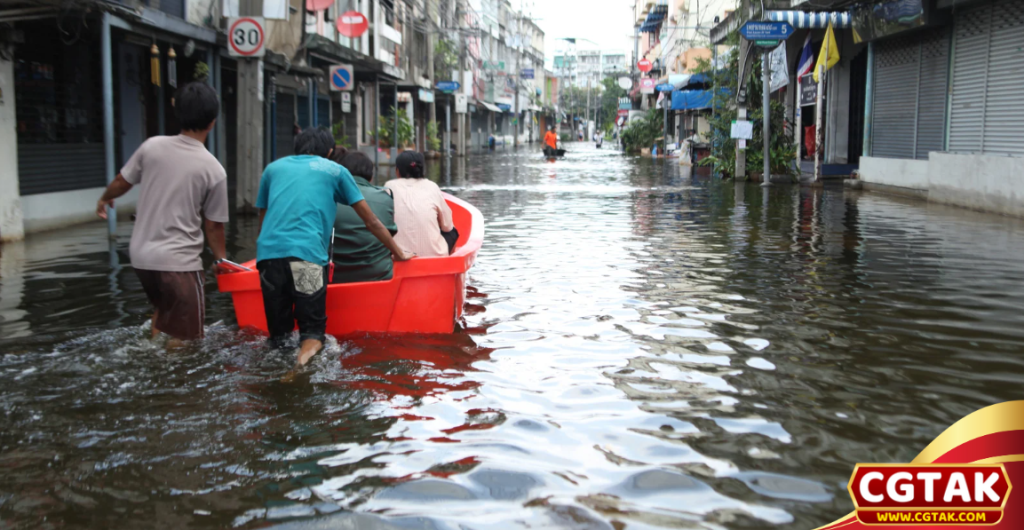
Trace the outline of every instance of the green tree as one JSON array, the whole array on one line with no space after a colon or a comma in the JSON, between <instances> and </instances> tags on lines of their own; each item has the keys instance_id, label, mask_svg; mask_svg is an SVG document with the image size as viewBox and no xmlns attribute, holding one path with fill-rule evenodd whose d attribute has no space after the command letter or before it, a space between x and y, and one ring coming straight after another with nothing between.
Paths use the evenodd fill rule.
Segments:
<instances>
[{"instance_id":1,"label":"green tree","mask_svg":"<svg viewBox=\"0 0 1024 530\"><path fill-rule=\"evenodd\" d=\"M619 99L628 95L627 91L618 86L618 76L609 76L602 79L601 84L603 90L601 96L598 123L606 132L611 132L618 114L618 109Z\"/></svg>"},{"instance_id":2,"label":"green tree","mask_svg":"<svg viewBox=\"0 0 1024 530\"><path fill-rule=\"evenodd\" d=\"M727 38L726 44L734 45L724 58L724 64L718 69L713 69L710 61L700 59L696 72L706 74L711 80L713 115L709 120L712 147L710 156L701 162L706 165L713 165L723 178L735 176L736 141L731 138L731 124L737 117L735 101L736 80L739 76L738 51L739 36L736 31ZM753 123L753 139L748 142L746 150L747 172L761 173L763 165L763 152L762 129L763 125L761 59L757 53L746 84L748 117ZM773 101L770 108L771 137L769 143L770 171L774 174L795 174L796 151L786 130L784 105Z\"/></svg>"}]
</instances>

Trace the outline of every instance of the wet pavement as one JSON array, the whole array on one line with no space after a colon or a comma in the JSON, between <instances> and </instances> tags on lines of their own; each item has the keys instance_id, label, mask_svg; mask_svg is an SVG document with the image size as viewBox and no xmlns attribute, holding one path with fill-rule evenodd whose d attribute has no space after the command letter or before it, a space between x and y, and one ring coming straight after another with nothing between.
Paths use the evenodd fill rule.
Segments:
<instances>
[{"instance_id":1,"label":"wet pavement","mask_svg":"<svg viewBox=\"0 0 1024 530\"><path fill-rule=\"evenodd\" d=\"M260 338L236 329L229 299L208 284L208 339L186 351L170 353L145 338L148 306L127 259L128 223L112 248L100 223L43 234L0 248L0 528L464 528L815 528L851 511L846 485L855 462L906 462L951 423L980 407L1019 398L1024 376L1024 222L874 194L725 183L686 175L672 162L627 157L575 144L566 159L548 164L535 149L476 156L456 165L447 183L436 165L432 177L484 212L486 241L469 279L470 293L463 330L447 337L349 337L332 343L298 383L280 382L294 357L266 350ZM231 223L229 253L239 261L254 257L254 223L244 218Z\"/></svg>"}]
</instances>

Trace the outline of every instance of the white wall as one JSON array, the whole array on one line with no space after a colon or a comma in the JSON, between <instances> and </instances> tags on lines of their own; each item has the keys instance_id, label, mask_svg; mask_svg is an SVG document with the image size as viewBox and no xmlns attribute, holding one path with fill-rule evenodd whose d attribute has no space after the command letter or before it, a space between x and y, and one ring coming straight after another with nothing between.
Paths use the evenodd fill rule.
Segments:
<instances>
[{"instance_id":1,"label":"white wall","mask_svg":"<svg viewBox=\"0 0 1024 530\"><path fill-rule=\"evenodd\" d=\"M23 238L23 225L18 176L17 143L15 107L15 92L12 61L0 59L0 241L13 241Z\"/></svg>"},{"instance_id":2,"label":"white wall","mask_svg":"<svg viewBox=\"0 0 1024 530\"><path fill-rule=\"evenodd\" d=\"M1008 215L1024 216L1024 158L1007 156L954 154L933 152L930 156L929 173L929 200L979 210L995 212Z\"/></svg>"},{"instance_id":3,"label":"white wall","mask_svg":"<svg viewBox=\"0 0 1024 530\"><path fill-rule=\"evenodd\" d=\"M30 233L59 228L81 223L98 220L95 212L96 204L105 189L103 187L61 192L30 195L21 198L25 231ZM139 191L134 189L114 202L119 215L128 215L134 211Z\"/></svg>"},{"instance_id":4,"label":"white wall","mask_svg":"<svg viewBox=\"0 0 1024 530\"><path fill-rule=\"evenodd\" d=\"M866 157L860 158L860 177L865 183L878 184L925 191L929 201L949 204L982 211L1024 217L1024 158L1007 156L931 152L927 161Z\"/></svg>"},{"instance_id":5,"label":"white wall","mask_svg":"<svg viewBox=\"0 0 1024 530\"><path fill-rule=\"evenodd\" d=\"M879 184L921 190L927 190L929 186L929 160L914 160L871 157L861 156L859 164L860 179L867 183Z\"/></svg>"}]
</instances>

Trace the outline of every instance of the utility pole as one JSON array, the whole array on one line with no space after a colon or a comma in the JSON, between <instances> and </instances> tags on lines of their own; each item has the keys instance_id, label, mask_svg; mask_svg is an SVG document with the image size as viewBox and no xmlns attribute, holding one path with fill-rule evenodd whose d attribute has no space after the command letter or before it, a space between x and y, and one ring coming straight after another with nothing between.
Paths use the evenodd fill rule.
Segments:
<instances>
[{"instance_id":1,"label":"utility pole","mask_svg":"<svg viewBox=\"0 0 1024 530\"><path fill-rule=\"evenodd\" d=\"M520 126L519 91L520 76L519 69L519 54L518 45L521 39L520 33L521 29L520 25L521 17L521 13L516 13L516 33L512 38L514 62L513 75L514 99L513 103L514 109L514 148L518 148L519 144L519 124Z\"/></svg>"},{"instance_id":2,"label":"utility pole","mask_svg":"<svg viewBox=\"0 0 1024 530\"><path fill-rule=\"evenodd\" d=\"M585 134L589 135L590 108L591 104L591 78L588 73L587 84L587 102L586 113Z\"/></svg>"},{"instance_id":3,"label":"utility pole","mask_svg":"<svg viewBox=\"0 0 1024 530\"><path fill-rule=\"evenodd\" d=\"M251 214L255 213L255 207L263 166L264 124L263 93L263 60L255 58L239 58L237 62L238 67L237 94L237 137L236 142L237 170L236 210L240 213ZM238 13L242 16L262 16L263 8L263 0L240 0ZM304 2L300 16L304 20L306 11Z\"/></svg>"},{"instance_id":4,"label":"utility pole","mask_svg":"<svg viewBox=\"0 0 1024 530\"><path fill-rule=\"evenodd\" d=\"M428 21L427 28L431 31L427 31L427 76L429 80L430 88L433 91L436 86L435 71L435 33L431 27L436 20L436 15L433 7L437 4L431 0L427 0L425 4ZM428 108L428 121L437 123L436 101L436 97L434 102L429 103Z\"/></svg>"},{"instance_id":5,"label":"utility pole","mask_svg":"<svg viewBox=\"0 0 1024 530\"><path fill-rule=\"evenodd\" d=\"M829 56L829 38L825 38L823 51L826 61L818 70L819 77L818 82L816 100L816 128L815 133L816 139L814 165L814 183L820 182L822 170L823 144L824 137L823 124L823 109L822 107L827 70L827 59Z\"/></svg>"},{"instance_id":6,"label":"utility pole","mask_svg":"<svg viewBox=\"0 0 1024 530\"><path fill-rule=\"evenodd\" d=\"M768 187L771 185L770 180L770 119L771 115L770 100L770 77L771 73L770 56L770 50L765 47L762 56L762 68L763 86L762 103L763 125L763 164L762 187Z\"/></svg>"},{"instance_id":7,"label":"utility pole","mask_svg":"<svg viewBox=\"0 0 1024 530\"><path fill-rule=\"evenodd\" d=\"M457 25L459 29L459 47L460 51L458 80L462 85L466 85L465 73L467 70L467 48L465 36L462 32L462 26L465 18L457 13ZM457 156L465 156L466 150L467 136L469 125L468 107L466 113L458 113L458 128L457 126L458 137L456 142ZM467 91L467 86L461 86L461 90Z\"/></svg>"}]
</instances>

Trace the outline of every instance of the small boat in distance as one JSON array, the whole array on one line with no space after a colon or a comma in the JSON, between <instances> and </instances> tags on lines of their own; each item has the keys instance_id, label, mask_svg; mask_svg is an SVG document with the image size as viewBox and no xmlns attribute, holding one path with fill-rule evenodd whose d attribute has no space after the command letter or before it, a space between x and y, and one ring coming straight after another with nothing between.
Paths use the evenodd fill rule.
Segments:
<instances>
[{"instance_id":1,"label":"small boat in distance","mask_svg":"<svg viewBox=\"0 0 1024 530\"><path fill-rule=\"evenodd\" d=\"M443 194L452 212L453 222L460 235L454 251L450 256L420 258L394 263L393 277L389 281L332 284L327 287L327 334L339 336L360 332L393 333L453 333L456 321L462 317L465 298L467 272L473 265L484 238L483 215L472 205L448 194ZM254 328L266 334L267 330L259 274L256 270L256 264L254 260L242 264L252 271L217 275L219 291L231 293L239 328Z\"/></svg>"}]
</instances>

